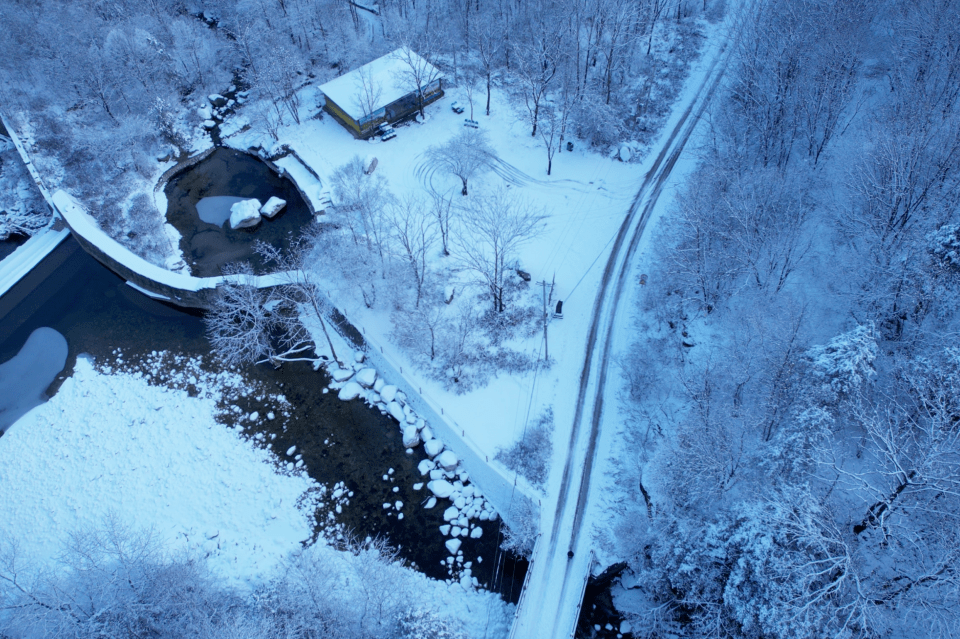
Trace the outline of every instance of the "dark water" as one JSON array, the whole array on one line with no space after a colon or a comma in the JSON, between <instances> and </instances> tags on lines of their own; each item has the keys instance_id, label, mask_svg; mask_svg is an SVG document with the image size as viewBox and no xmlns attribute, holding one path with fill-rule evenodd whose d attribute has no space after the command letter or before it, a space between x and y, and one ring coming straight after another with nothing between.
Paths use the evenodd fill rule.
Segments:
<instances>
[{"instance_id":1,"label":"dark water","mask_svg":"<svg viewBox=\"0 0 960 639\"><path fill-rule=\"evenodd\" d=\"M625 563L612 566L596 577L590 577L585 590L580 615L575 633L575 639L620 639L632 637L629 633L624 635L619 632L620 626L624 619L615 606L613 600L613 588L620 587L618 581L625 567Z\"/></svg>"},{"instance_id":2,"label":"dark water","mask_svg":"<svg viewBox=\"0 0 960 639\"><path fill-rule=\"evenodd\" d=\"M11 235L5 240L0 241L0 260L12 253L29 239L27 236L21 235Z\"/></svg>"},{"instance_id":3,"label":"dark water","mask_svg":"<svg viewBox=\"0 0 960 639\"><path fill-rule=\"evenodd\" d=\"M423 481L415 467L423 457L422 446L412 455L405 454L396 422L358 401L340 402L334 393L321 392L329 380L306 364L287 364L278 372L269 367L248 367L241 372L265 393L283 393L295 408L288 417L272 421L262 420L244 433L255 435L258 429L277 437L269 443L281 459L290 446L296 445L310 476L327 486L343 480L355 496L336 519L360 538L381 536L399 550L402 558L436 579L449 577L440 563L447 555L438 527L442 525L443 499L433 510L424 510L419 503L428 496L425 490L413 491L412 484ZM121 349L126 363L148 360L152 351L167 350L205 358L205 367L214 368L200 315L171 307L143 296L79 248L70 237L0 300L0 362L15 355L35 327L50 326L66 336L69 346L66 368L47 391L52 395L73 369L78 353L92 353L98 362L112 362L114 349ZM482 522L483 537L463 540L464 561L473 561L473 575L514 602L518 596L526 568L498 552L499 522ZM275 403L258 403L254 394L230 400L245 413L275 409ZM382 503L404 501L402 521L385 513ZM232 413L224 411L222 421L232 427ZM393 467L392 482L381 479Z\"/></svg>"},{"instance_id":4,"label":"dark water","mask_svg":"<svg viewBox=\"0 0 960 639\"><path fill-rule=\"evenodd\" d=\"M263 266L253 251L253 244L257 239L276 246L284 247L312 220L312 214L289 179L279 177L265 164L253 156L220 146L207 158L170 181L164 190L168 201L167 219L183 236L180 247L194 275L205 277L220 275L223 264L241 261L251 261L256 268ZM273 195L287 201L287 207L272 219L265 219L255 227L231 230L228 222L219 226L200 221L195 205L200 199L212 196L230 196L259 199L262 205Z\"/></svg>"}]
</instances>

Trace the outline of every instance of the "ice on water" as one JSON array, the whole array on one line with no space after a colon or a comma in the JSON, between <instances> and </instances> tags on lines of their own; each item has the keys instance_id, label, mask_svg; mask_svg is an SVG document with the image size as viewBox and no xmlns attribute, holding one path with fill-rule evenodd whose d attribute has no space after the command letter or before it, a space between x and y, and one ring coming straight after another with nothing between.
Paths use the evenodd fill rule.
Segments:
<instances>
[{"instance_id":1,"label":"ice on water","mask_svg":"<svg viewBox=\"0 0 960 639\"><path fill-rule=\"evenodd\" d=\"M33 331L16 356L0 365L0 432L4 431L20 417L46 400L45 391L56 376L64 367L68 352L67 342L64 336L52 328L42 327Z\"/></svg>"},{"instance_id":2,"label":"ice on water","mask_svg":"<svg viewBox=\"0 0 960 639\"><path fill-rule=\"evenodd\" d=\"M196 204L197 211L200 219L204 222L218 226L222 226L230 217L231 213L231 207L235 204L249 198L226 196L211 196L200 199Z\"/></svg>"}]
</instances>

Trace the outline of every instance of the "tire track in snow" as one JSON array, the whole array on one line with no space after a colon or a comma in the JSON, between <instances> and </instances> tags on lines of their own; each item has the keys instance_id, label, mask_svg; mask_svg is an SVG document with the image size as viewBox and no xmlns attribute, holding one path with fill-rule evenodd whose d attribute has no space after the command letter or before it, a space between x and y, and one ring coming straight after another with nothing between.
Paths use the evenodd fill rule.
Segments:
<instances>
[{"instance_id":1,"label":"tire track in snow","mask_svg":"<svg viewBox=\"0 0 960 639\"><path fill-rule=\"evenodd\" d=\"M722 50L711 65L695 96L674 127L644 179L619 230L601 279L600 289L594 303L570 440L559 493L559 498L547 549L542 561L547 567L541 587L549 588L550 566L565 565L560 596L554 603L561 607L568 594L574 562L557 555L561 526L576 493L576 500L568 550L573 551L579 541L597 447L603 410L603 396L614 325L619 302L633 256L660 195L697 123L712 99L726 70L730 55L727 50ZM582 465L574 456L578 442L582 439L589 392L593 388L593 409L590 413L590 428L578 486L573 486L574 470ZM545 610L542 601L536 614L540 620L553 618L552 634L536 633L540 636L558 636L561 610ZM576 583L577 593L582 595L582 583ZM523 630L515 624L513 636Z\"/></svg>"}]
</instances>

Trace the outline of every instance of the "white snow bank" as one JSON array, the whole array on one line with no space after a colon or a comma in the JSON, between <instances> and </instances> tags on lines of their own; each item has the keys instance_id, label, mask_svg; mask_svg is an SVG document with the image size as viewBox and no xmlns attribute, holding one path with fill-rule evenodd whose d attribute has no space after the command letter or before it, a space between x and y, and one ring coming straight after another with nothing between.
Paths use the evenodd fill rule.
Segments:
<instances>
[{"instance_id":1,"label":"white snow bank","mask_svg":"<svg viewBox=\"0 0 960 639\"><path fill-rule=\"evenodd\" d=\"M70 531L99 529L112 513L134 528L152 528L171 546L185 545L210 556L211 568L237 585L268 577L283 557L299 548L312 532L310 518L296 507L297 500L314 483L304 474L278 475L272 470L272 455L245 442L235 432L215 422L216 400L190 397L186 392L154 387L134 375L104 375L96 372L88 359L80 357L71 376L52 399L23 416L0 440L0 485L17 488L0 493L0 545L14 541L26 561L47 562L59 553ZM219 530L217 539L208 541L205 531Z\"/></svg>"},{"instance_id":2,"label":"white snow bank","mask_svg":"<svg viewBox=\"0 0 960 639\"><path fill-rule=\"evenodd\" d=\"M46 389L63 368L68 354L68 346L65 337L53 328L41 327L32 332L16 356L0 365L0 433L31 409L44 401Z\"/></svg>"}]
</instances>

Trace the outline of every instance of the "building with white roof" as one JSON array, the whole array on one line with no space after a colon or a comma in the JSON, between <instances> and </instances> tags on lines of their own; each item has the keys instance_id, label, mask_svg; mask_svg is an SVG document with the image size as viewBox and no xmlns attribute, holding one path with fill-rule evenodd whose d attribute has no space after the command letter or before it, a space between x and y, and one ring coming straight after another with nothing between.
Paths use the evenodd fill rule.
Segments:
<instances>
[{"instance_id":1,"label":"building with white roof","mask_svg":"<svg viewBox=\"0 0 960 639\"><path fill-rule=\"evenodd\" d=\"M319 88L325 97L325 109L358 137L365 138L376 133L378 124L393 123L410 115L424 106L442 97L442 75L438 69L409 48L401 48L324 84Z\"/></svg>"}]
</instances>

